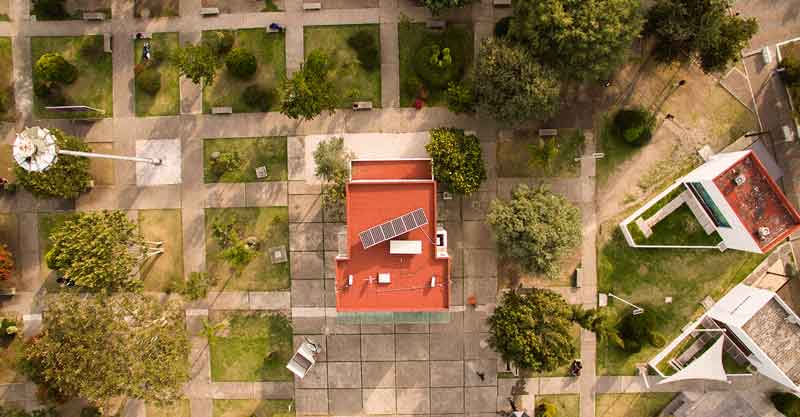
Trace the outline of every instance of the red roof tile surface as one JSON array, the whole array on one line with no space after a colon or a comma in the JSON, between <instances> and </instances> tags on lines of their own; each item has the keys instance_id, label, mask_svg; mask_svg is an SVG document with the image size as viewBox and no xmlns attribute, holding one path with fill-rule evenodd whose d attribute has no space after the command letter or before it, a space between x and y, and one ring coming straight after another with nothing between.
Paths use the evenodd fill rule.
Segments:
<instances>
[{"instance_id":1,"label":"red roof tile surface","mask_svg":"<svg viewBox=\"0 0 800 417\"><path fill-rule=\"evenodd\" d=\"M431 239L435 239L436 227L436 183L432 180L430 160L399 160L395 161L352 161L352 180L347 186L347 240L349 259L336 259L336 294L338 311L365 312L369 311L400 312L445 311L449 306L449 258L437 259L435 255L435 245ZM428 219L427 225L400 236L394 239L422 241L422 253L417 255L389 255L389 242L384 242L364 250L359 237L359 233L386 221L405 214L422 207ZM390 273L391 284L377 284L378 273ZM345 286L349 275L353 275L353 287ZM431 279L436 276L436 287L430 288Z\"/></svg>"}]
</instances>

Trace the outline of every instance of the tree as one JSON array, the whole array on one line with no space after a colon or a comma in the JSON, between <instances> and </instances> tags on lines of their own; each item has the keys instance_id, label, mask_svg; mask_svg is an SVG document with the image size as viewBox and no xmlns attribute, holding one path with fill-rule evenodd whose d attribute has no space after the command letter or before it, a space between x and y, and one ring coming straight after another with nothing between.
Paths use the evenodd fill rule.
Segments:
<instances>
[{"instance_id":1,"label":"tree","mask_svg":"<svg viewBox=\"0 0 800 417\"><path fill-rule=\"evenodd\" d=\"M800 398L791 393L779 392L775 392L770 395L770 399L776 409L786 417L800 417Z\"/></svg>"},{"instance_id":2,"label":"tree","mask_svg":"<svg viewBox=\"0 0 800 417\"><path fill-rule=\"evenodd\" d=\"M241 79L249 79L254 75L257 69L257 61L255 56L249 51L243 48L233 48L227 55L225 59L225 63L228 70L234 77Z\"/></svg>"},{"instance_id":3,"label":"tree","mask_svg":"<svg viewBox=\"0 0 800 417\"><path fill-rule=\"evenodd\" d=\"M69 62L61 55L57 53L46 53L37 60L34 67L34 73L39 80L51 83L72 84L77 78L78 73L76 67Z\"/></svg>"},{"instance_id":4,"label":"tree","mask_svg":"<svg viewBox=\"0 0 800 417\"><path fill-rule=\"evenodd\" d=\"M533 56L571 80L598 80L606 77L622 62L626 52L634 39L641 32L642 22L639 0L514 0L513 5L513 18L510 23L510 37L528 49Z\"/></svg>"},{"instance_id":5,"label":"tree","mask_svg":"<svg viewBox=\"0 0 800 417\"><path fill-rule=\"evenodd\" d=\"M59 155L55 163L50 166L47 170L39 172L28 171L17 165L13 169L20 185L37 197L42 198L57 198L72 199L77 197L82 192L88 189L92 180L89 170L89 158L66 155ZM91 152L90 148L79 138L65 134L57 129L49 129L55 138L58 148L68 150Z\"/></svg>"},{"instance_id":6,"label":"tree","mask_svg":"<svg viewBox=\"0 0 800 417\"><path fill-rule=\"evenodd\" d=\"M529 53L523 48L501 40L491 38L484 41L480 49L475 74L475 92L479 112L487 114L502 122L517 123L533 118L546 119L556 112L560 90L560 85L553 71L545 68L535 62Z\"/></svg>"},{"instance_id":7,"label":"tree","mask_svg":"<svg viewBox=\"0 0 800 417\"><path fill-rule=\"evenodd\" d=\"M739 54L759 28L755 18L746 19L736 15L731 15L728 10L732 5L731 0L659 0L648 12L645 30L656 39L654 56L658 61L666 63L686 60L697 56L704 72L709 73L723 71L739 58Z\"/></svg>"},{"instance_id":8,"label":"tree","mask_svg":"<svg viewBox=\"0 0 800 417\"><path fill-rule=\"evenodd\" d=\"M466 135L463 130L451 128L438 128L430 131L430 141L426 146L426 150L432 159L435 179L448 186L451 191L459 194L468 195L478 190L481 184L487 177L479 139L473 135Z\"/></svg>"},{"instance_id":9,"label":"tree","mask_svg":"<svg viewBox=\"0 0 800 417\"><path fill-rule=\"evenodd\" d=\"M611 133L619 139L631 145L637 146L646 143L651 139L655 125L655 118L649 111L639 108L634 108L630 109L621 109L614 114Z\"/></svg>"},{"instance_id":10,"label":"tree","mask_svg":"<svg viewBox=\"0 0 800 417\"><path fill-rule=\"evenodd\" d=\"M523 296L512 291L505 294L502 300L488 320L490 331L489 343L501 356L503 360L511 362L520 368L528 369L534 372L551 372L576 357L577 352L571 332L572 314L569 304L558 294L547 289L533 288L531 293Z\"/></svg>"},{"instance_id":11,"label":"tree","mask_svg":"<svg viewBox=\"0 0 800 417\"><path fill-rule=\"evenodd\" d=\"M311 52L304 63L291 79L284 80L281 91L281 113L293 119L302 118L308 120L312 119L324 111L333 111L340 99L335 86L329 78L330 63L328 57L318 50Z\"/></svg>"},{"instance_id":12,"label":"tree","mask_svg":"<svg viewBox=\"0 0 800 417\"><path fill-rule=\"evenodd\" d=\"M64 397L81 397L102 408L112 397L125 396L156 402L170 402L182 396L182 384L188 380L188 340L183 319L184 313L179 306L134 294L120 294L112 296L84 296L64 293L51 298L43 315L42 334L26 346L24 354L25 368L34 381L47 387Z\"/></svg>"},{"instance_id":13,"label":"tree","mask_svg":"<svg viewBox=\"0 0 800 417\"><path fill-rule=\"evenodd\" d=\"M180 74L190 79L196 84L203 82L207 85L211 85L214 80L216 72L220 65L220 61L212 48L206 43L198 45L188 45L177 48L171 58L178 69Z\"/></svg>"},{"instance_id":14,"label":"tree","mask_svg":"<svg viewBox=\"0 0 800 417\"><path fill-rule=\"evenodd\" d=\"M31 14L36 16L40 20L61 20L69 18L69 15L66 10L66 0L33 0L31 10Z\"/></svg>"},{"instance_id":15,"label":"tree","mask_svg":"<svg viewBox=\"0 0 800 417\"><path fill-rule=\"evenodd\" d=\"M573 313L573 320L585 329L595 333L599 341L604 342L609 342L621 348L625 345L616 326L615 318L608 307L585 310L579 305L572 305Z\"/></svg>"},{"instance_id":16,"label":"tree","mask_svg":"<svg viewBox=\"0 0 800 417\"><path fill-rule=\"evenodd\" d=\"M474 88L471 82L451 82L448 85L445 95L447 102L447 106L449 110L457 114L466 113L475 113L477 105L475 95Z\"/></svg>"},{"instance_id":17,"label":"tree","mask_svg":"<svg viewBox=\"0 0 800 417\"><path fill-rule=\"evenodd\" d=\"M424 6L428 8L434 16L438 16L440 12L446 9L450 9L463 7L472 3L475 0L423 0Z\"/></svg>"},{"instance_id":18,"label":"tree","mask_svg":"<svg viewBox=\"0 0 800 417\"><path fill-rule=\"evenodd\" d=\"M513 192L510 201L493 200L486 221L492 228L500 250L505 256L519 265L523 271L531 273L543 273L550 277L554 277L559 273L558 260L567 250L576 246L581 241L581 221L579 209L567 201L564 197L551 193L545 187L531 188L522 184Z\"/></svg>"},{"instance_id":19,"label":"tree","mask_svg":"<svg viewBox=\"0 0 800 417\"><path fill-rule=\"evenodd\" d=\"M350 169L350 161L356 156L351 152L347 151L342 137L332 137L319 143L313 154L315 165L315 175L325 181L322 193L322 205L330 214L332 218L341 218L345 213L344 205L346 194L346 184Z\"/></svg>"},{"instance_id":20,"label":"tree","mask_svg":"<svg viewBox=\"0 0 800 417\"><path fill-rule=\"evenodd\" d=\"M617 326L618 332L622 339L624 350L629 353L636 353L640 351L644 344L649 344L655 347L663 347L665 340L664 336L654 330L658 327L658 315L654 306L642 306L644 312L638 315L628 314L624 316Z\"/></svg>"},{"instance_id":21,"label":"tree","mask_svg":"<svg viewBox=\"0 0 800 417\"><path fill-rule=\"evenodd\" d=\"M146 255L145 243L134 224L128 220L123 211L102 211L79 213L54 230L48 238L53 244L46 254L46 261L49 268L57 271L74 284L89 290L134 290L141 288L141 281L132 273L135 267L139 265Z\"/></svg>"}]
</instances>

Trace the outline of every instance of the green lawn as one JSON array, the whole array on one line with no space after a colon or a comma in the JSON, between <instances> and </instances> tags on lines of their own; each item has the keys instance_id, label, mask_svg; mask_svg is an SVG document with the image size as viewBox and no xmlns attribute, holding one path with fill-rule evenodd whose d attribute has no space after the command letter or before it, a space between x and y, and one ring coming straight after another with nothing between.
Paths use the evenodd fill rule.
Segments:
<instances>
[{"instance_id":1,"label":"green lawn","mask_svg":"<svg viewBox=\"0 0 800 417\"><path fill-rule=\"evenodd\" d=\"M89 35L76 37L31 37L31 54L34 65L41 56L49 52L59 53L68 61L78 68L78 79L73 83L62 87L64 102L52 102L34 95L34 106L35 116L43 118L80 118L113 117L112 68L112 54L103 51L103 35ZM72 114L49 112L44 109L49 105L84 105L103 110L105 114L87 113ZM34 83L37 78L34 73Z\"/></svg>"},{"instance_id":2,"label":"green lawn","mask_svg":"<svg viewBox=\"0 0 800 417\"><path fill-rule=\"evenodd\" d=\"M400 72L400 104L403 108L412 106L418 92L409 87L409 81L417 77L414 67L414 55L423 45L432 40L443 41L445 45L451 46L451 51L461 55L464 60L464 75L468 73L472 65L474 53L473 32L471 26L466 24L447 23L447 28L443 31L427 29L425 23L412 23L408 24L400 23L398 27ZM434 89L428 88L428 97L425 101L427 106L442 106L446 104L444 89Z\"/></svg>"},{"instance_id":3,"label":"green lawn","mask_svg":"<svg viewBox=\"0 0 800 417\"><path fill-rule=\"evenodd\" d=\"M172 64L168 58L179 45L178 33L155 33L150 40L142 39L134 41L134 58L136 67L135 86L135 105L136 115L140 117L151 116L177 115L180 110L180 94L179 83L180 75L177 67ZM151 95L140 88L139 69L150 68L158 72L161 77L161 88L155 95ZM149 63L143 63L142 50L145 42L149 42L151 46L151 57L161 55L160 61L152 58Z\"/></svg>"},{"instance_id":4,"label":"green lawn","mask_svg":"<svg viewBox=\"0 0 800 417\"><path fill-rule=\"evenodd\" d=\"M255 55L257 62L257 71L250 80L243 80L233 77L227 70L224 64L224 57L218 57L223 63L217 71L213 84L203 88L203 100L204 112L210 113L212 108L224 106L232 107L234 112L258 112L262 110L250 106L243 101L242 94L247 87L258 85L274 93L275 97L269 111L279 110L279 101L277 97L277 89L286 74L285 53L285 33L267 33L263 27L256 29L242 29L234 32L235 38L234 48L244 48ZM205 38L213 35L215 31L205 31L202 36Z\"/></svg>"},{"instance_id":5,"label":"green lawn","mask_svg":"<svg viewBox=\"0 0 800 417\"><path fill-rule=\"evenodd\" d=\"M722 240L718 233L714 232L710 235L706 234L699 222L686 204L684 203L677 209L652 227L652 235L646 239L639 227L633 222L627 225L635 242L644 245L670 245L693 246L715 246Z\"/></svg>"},{"instance_id":6,"label":"green lawn","mask_svg":"<svg viewBox=\"0 0 800 417\"><path fill-rule=\"evenodd\" d=\"M556 417L580 417L580 399L578 394L564 394L562 395L535 395L536 407L538 407L544 401L550 402L556 406L557 410Z\"/></svg>"},{"instance_id":7,"label":"green lawn","mask_svg":"<svg viewBox=\"0 0 800 417\"><path fill-rule=\"evenodd\" d=\"M147 403L146 406L146 415L149 417L191 417L190 401L185 399L181 399L171 404L160 405Z\"/></svg>"},{"instance_id":8,"label":"green lawn","mask_svg":"<svg viewBox=\"0 0 800 417\"><path fill-rule=\"evenodd\" d=\"M293 400L219 400L215 399L213 402L213 417L294 417Z\"/></svg>"},{"instance_id":9,"label":"green lawn","mask_svg":"<svg viewBox=\"0 0 800 417\"><path fill-rule=\"evenodd\" d=\"M12 50L11 39L7 37L0 37L0 121L13 121L15 118L15 104L13 84L13 75Z\"/></svg>"},{"instance_id":10,"label":"green lawn","mask_svg":"<svg viewBox=\"0 0 800 417\"><path fill-rule=\"evenodd\" d=\"M204 163L204 179L206 183L221 182L229 182L284 181L288 179L287 150L287 142L286 137L264 137L260 138L236 138L204 139L203 143ZM242 164L236 169L218 177L210 170L210 155L214 152L236 152L242 160ZM256 177L255 168L265 165L268 173L268 177L260 179Z\"/></svg>"},{"instance_id":11,"label":"green lawn","mask_svg":"<svg viewBox=\"0 0 800 417\"><path fill-rule=\"evenodd\" d=\"M217 283L217 289L263 291L290 289L290 279L289 262L272 264L267 250L272 247L285 246L288 254L289 242L288 209L284 207L270 207L266 208L242 208L206 209L205 223L206 231L206 256L207 272ZM221 249L212 236L212 226L217 219L230 219L236 217L236 228L241 238L256 237L259 243L257 256L240 272L233 270L219 255Z\"/></svg>"},{"instance_id":12,"label":"green lawn","mask_svg":"<svg viewBox=\"0 0 800 417\"><path fill-rule=\"evenodd\" d=\"M181 211L177 209L167 209L163 210L138 210L139 230L147 241L162 241L165 252L154 257L148 258L142 266L140 272L144 285L144 291L164 292L183 281L184 274L183 267L183 252Z\"/></svg>"},{"instance_id":13,"label":"green lawn","mask_svg":"<svg viewBox=\"0 0 800 417\"><path fill-rule=\"evenodd\" d=\"M332 68L329 76L335 84L337 90L341 95L340 108L350 108L353 101L372 101L374 107L381 107L381 82L380 69L370 72L366 71L360 64L357 58L356 53L347 43L347 39L354 34L363 30L369 32L374 38L380 52L380 29L378 24L368 24L366 25L307 26L304 27L304 49L306 58L313 50L320 50L330 57Z\"/></svg>"},{"instance_id":14,"label":"green lawn","mask_svg":"<svg viewBox=\"0 0 800 417\"><path fill-rule=\"evenodd\" d=\"M114 161L110 159L91 158L90 161L89 171L96 186L110 186L115 184L115 180ZM91 151L100 153L113 154L113 142L91 142L86 144L90 147Z\"/></svg>"},{"instance_id":15,"label":"green lawn","mask_svg":"<svg viewBox=\"0 0 800 417\"><path fill-rule=\"evenodd\" d=\"M580 129L559 129L559 136L551 138L540 138L536 131L515 131L510 139L499 140L497 146L498 177L577 177L580 173L580 162L574 159L583 155L585 137ZM548 146L552 146L548 141L552 141L556 149L549 159L542 156Z\"/></svg>"},{"instance_id":16,"label":"green lawn","mask_svg":"<svg viewBox=\"0 0 800 417\"><path fill-rule=\"evenodd\" d=\"M706 295L718 299L731 288L743 280L763 259L763 255L731 250L720 252L715 249L697 249L693 250L632 248L628 246L616 223L602 225L602 231L610 231L611 237L605 244L601 243L598 249L598 277L599 291L605 293L610 292L638 305L649 304L658 309L658 326L655 330L670 340L680 334L680 329L701 313L700 303ZM613 346L598 343L598 375L632 375L636 373L635 364L649 361L660 349L645 344L639 353L629 354ZM620 314L630 314L629 308L613 301L608 304ZM671 304L663 303L666 296L674 297ZM604 236L598 241L603 242Z\"/></svg>"},{"instance_id":17,"label":"green lawn","mask_svg":"<svg viewBox=\"0 0 800 417\"><path fill-rule=\"evenodd\" d=\"M612 133L612 114L603 115L601 124L598 129L600 134L597 137L598 152L604 153L604 157L597 160L596 165L596 176L599 184L605 184L614 171L616 167L635 155L642 147L629 144Z\"/></svg>"},{"instance_id":18,"label":"green lawn","mask_svg":"<svg viewBox=\"0 0 800 417\"><path fill-rule=\"evenodd\" d=\"M228 325L210 344L211 370L212 381L285 381L292 380L292 374L285 366L293 354L291 322L281 314L246 312L226 312L217 314L212 319L215 324L227 319Z\"/></svg>"},{"instance_id":19,"label":"green lawn","mask_svg":"<svg viewBox=\"0 0 800 417\"><path fill-rule=\"evenodd\" d=\"M674 393L640 393L638 394L600 394L596 395L596 415L606 417L656 417L669 403L677 395Z\"/></svg>"},{"instance_id":20,"label":"green lawn","mask_svg":"<svg viewBox=\"0 0 800 417\"><path fill-rule=\"evenodd\" d=\"M142 16L142 10L146 8L149 12L149 18L162 17L172 17L179 16L179 0L135 0L134 5L134 16L138 18Z\"/></svg>"}]
</instances>

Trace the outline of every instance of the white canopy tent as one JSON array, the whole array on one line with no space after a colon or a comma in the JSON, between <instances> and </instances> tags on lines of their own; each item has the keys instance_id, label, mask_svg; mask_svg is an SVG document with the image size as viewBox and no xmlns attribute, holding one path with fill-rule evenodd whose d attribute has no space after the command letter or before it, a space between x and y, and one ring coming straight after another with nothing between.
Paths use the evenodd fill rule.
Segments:
<instances>
[{"instance_id":1,"label":"white canopy tent","mask_svg":"<svg viewBox=\"0 0 800 417\"><path fill-rule=\"evenodd\" d=\"M727 375L723 366L722 356L725 337L722 334L709 349L683 369L659 382L661 384L686 380L695 380L697 379L727 382Z\"/></svg>"}]
</instances>

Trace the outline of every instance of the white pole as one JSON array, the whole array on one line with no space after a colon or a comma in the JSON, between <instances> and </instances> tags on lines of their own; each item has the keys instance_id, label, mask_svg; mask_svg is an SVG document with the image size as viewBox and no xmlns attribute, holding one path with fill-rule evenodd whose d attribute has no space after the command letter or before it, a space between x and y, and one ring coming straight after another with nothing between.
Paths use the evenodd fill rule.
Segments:
<instances>
[{"instance_id":1,"label":"white pole","mask_svg":"<svg viewBox=\"0 0 800 417\"><path fill-rule=\"evenodd\" d=\"M157 158L149 158L129 157L113 155L86 152L66 150L58 150L58 153L68 155L85 157L94 158L100 158L122 160L137 162L149 163L155 165L160 165L162 162L162 160Z\"/></svg>"}]
</instances>

